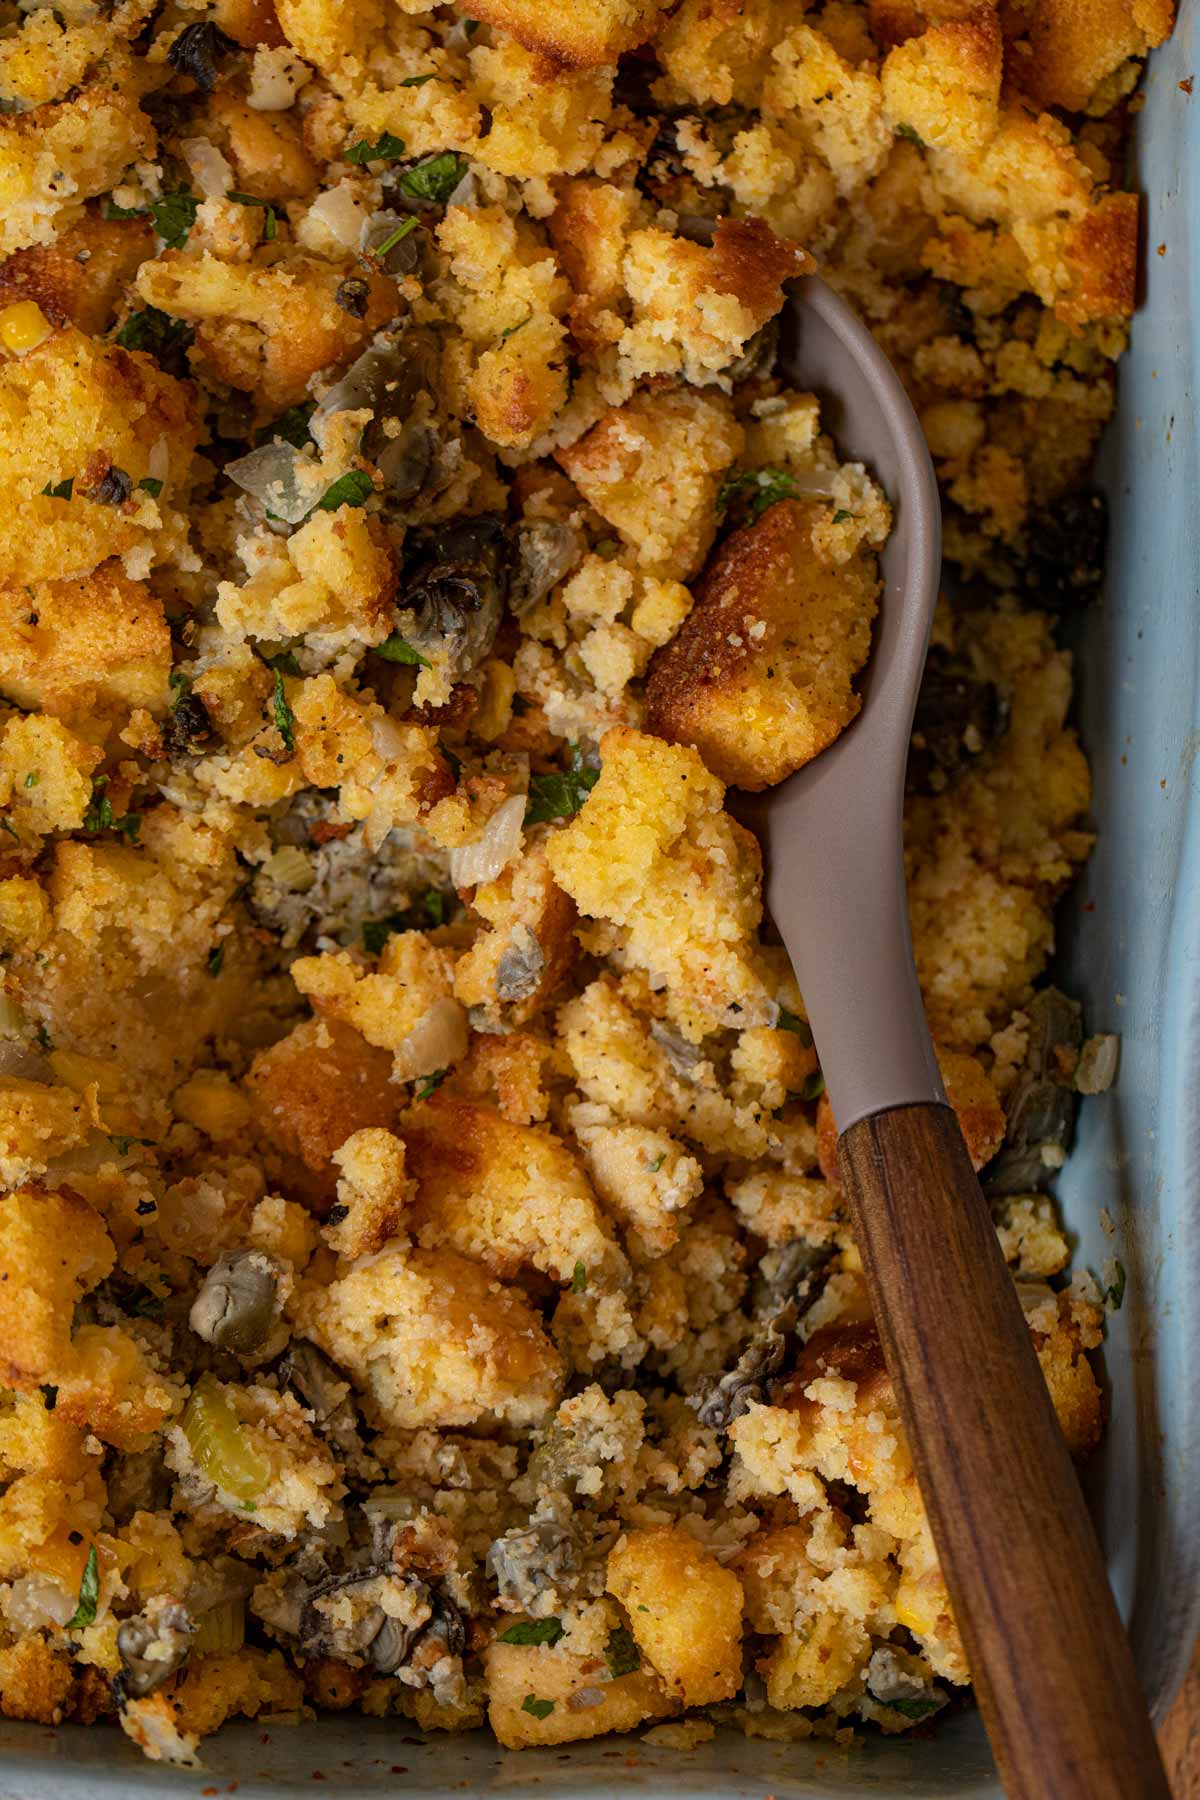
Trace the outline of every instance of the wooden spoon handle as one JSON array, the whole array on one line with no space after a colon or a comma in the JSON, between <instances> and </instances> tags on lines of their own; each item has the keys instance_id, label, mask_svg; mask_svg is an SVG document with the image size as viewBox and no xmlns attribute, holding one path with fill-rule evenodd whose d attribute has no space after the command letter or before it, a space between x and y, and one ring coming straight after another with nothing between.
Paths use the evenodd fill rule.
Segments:
<instances>
[{"instance_id":1,"label":"wooden spoon handle","mask_svg":"<svg viewBox=\"0 0 1200 1800\"><path fill-rule=\"evenodd\" d=\"M1000 1775L1012 1800L1170 1800L1150 1721L1097 1543L990 1215L954 1115L946 1106L931 1104L900 1107L861 1120L841 1137L839 1149L845 1187L887 1361L911 1442L918 1477Z\"/></svg>"}]
</instances>

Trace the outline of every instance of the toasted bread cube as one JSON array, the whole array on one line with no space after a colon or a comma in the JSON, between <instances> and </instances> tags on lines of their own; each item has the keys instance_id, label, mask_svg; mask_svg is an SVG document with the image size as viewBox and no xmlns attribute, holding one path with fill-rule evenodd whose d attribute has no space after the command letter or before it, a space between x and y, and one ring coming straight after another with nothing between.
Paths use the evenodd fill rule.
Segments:
<instances>
[{"instance_id":1,"label":"toasted bread cube","mask_svg":"<svg viewBox=\"0 0 1200 1800\"><path fill-rule=\"evenodd\" d=\"M550 8L541 0L482 0L474 14L484 22L502 29L526 48L564 67L601 67L616 63L619 55L649 40L661 22L666 0L575 0L567 7Z\"/></svg>"},{"instance_id":2,"label":"toasted bread cube","mask_svg":"<svg viewBox=\"0 0 1200 1800\"><path fill-rule=\"evenodd\" d=\"M379 270L364 276L368 284L367 307L361 320L337 305L335 294L346 273L346 267L297 255L265 267L223 261L206 250L199 258L169 250L140 269L137 286L143 298L173 316L195 322L197 346L218 378L281 409L307 398L309 380L320 370L349 362L398 311L396 284Z\"/></svg>"},{"instance_id":3,"label":"toasted bread cube","mask_svg":"<svg viewBox=\"0 0 1200 1800\"><path fill-rule=\"evenodd\" d=\"M154 254L154 233L148 219L107 220L88 214L59 233L53 242L16 251L0 262L0 309L22 299L33 300L55 325L70 323L92 336L103 334L112 325L125 289L142 261Z\"/></svg>"},{"instance_id":4,"label":"toasted bread cube","mask_svg":"<svg viewBox=\"0 0 1200 1800\"><path fill-rule=\"evenodd\" d=\"M102 751L55 719L34 713L10 716L0 736L0 790L12 829L39 834L78 829L83 823L93 794L92 773L102 759Z\"/></svg>"},{"instance_id":5,"label":"toasted bread cube","mask_svg":"<svg viewBox=\"0 0 1200 1800\"><path fill-rule=\"evenodd\" d=\"M696 244L654 226L632 232L623 261L623 280L633 303L633 319L618 348L633 377L681 372L688 381L703 384L739 357L751 335L778 312L783 302L783 281L812 270L812 260L799 245L780 239L762 219L719 221L711 245Z\"/></svg>"},{"instance_id":6,"label":"toasted bread cube","mask_svg":"<svg viewBox=\"0 0 1200 1800\"><path fill-rule=\"evenodd\" d=\"M399 1232L416 1187L405 1172L405 1146L400 1139L385 1130L366 1128L351 1135L332 1157L341 1172L337 1188L338 1199L323 1230L326 1242L339 1254L352 1259L375 1252Z\"/></svg>"},{"instance_id":7,"label":"toasted bread cube","mask_svg":"<svg viewBox=\"0 0 1200 1800\"><path fill-rule=\"evenodd\" d=\"M162 528L172 487L186 477L199 426L187 388L160 370L150 356L91 339L73 327L64 327L24 357L0 365L0 585L63 580L88 573L104 560L141 547L153 549L155 533ZM133 497L121 507L84 501L84 493L102 480L111 465L120 468L134 483ZM158 502L136 487L150 473L154 452L170 460L165 478L157 459L152 473L166 482ZM80 491L69 499L42 491L69 481Z\"/></svg>"},{"instance_id":8,"label":"toasted bread cube","mask_svg":"<svg viewBox=\"0 0 1200 1800\"><path fill-rule=\"evenodd\" d=\"M772 1649L763 1666L769 1704L782 1710L823 1706L865 1666L871 1654L871 1639L861 1623L840 1612L826 1611L809 1621L804 1632L783 1636Z\"/></svg>"},{"instance_id":9,"label":"toasted bread cube","mask_svg":"<svg viewBox=\"0 0 1200 1800\"><path fill-rule=\"evenodd\" d=\"M1089 0L1085 6L1078 0L1040 0L1029 16L1030 56L1020 58L1020 84L1035 100L1073 112L1086 110L1100 88L1131 58L1137 58L1164 41L1173 27L1175 10L1171 0Z\"/></svg>"},{"instance_id":10,"label":"toasted bread cube","mask_svg":"<svg viewBox=\"0 0 1200 1800\"><path fill-rule=\"evenodd\" d=\"M732 1569L723 1567L683 1526L640 1528L627 1532L607 1558L607 1589L624 1605L637 1646L683 1705L697 1707L733 1697L742 1682L742 1581Z\"/></svg>"},{"instance_id":11,"label":"toasted bread cube","mask_svg":"<svg viewBox=\"0 0 1200 1800\"><path fill-rule=\"evenodd\" d=\"M667 1133L634 1123L578 1127L577 1134L584 1151L586 1168L605 1206L624 1225L634 1229L651 1254L663 1254L677 1242L689 1207L701 1192L705 1181L700 1163L682 1150Z\"/></svg>"},{"instance_id":12,"label":"toasted bread cube","mask_svg":"<svg viewBox=\"0 0 1200 1800\"><path fill-rule=\"evenodd\" d=\"M695 605L676 636L654 659L647 682L647 726L672 741L695 745L709 767L728 784L756 791L779 782L831 744L860 709L852 682L867 660L879 589L875 558L861 551L839 569L822 559L813 542L814 527L829 518L825 504L785 500L769 507L761 518L732 534L700 582Z\"/></svg>"},{"instance_id":13,"label":"toasted bread cube","mask_svg":"<svg viewBox=\"0 0 1200 1800\"><path fill-rule=\"evenodd\" d=\"M657 1675L646 1668L600 1682L599 1676L608 1672L592 1657L574 1656L557 1647L491 1643L485 1653L489 1724L502 1745L510 1749L566 1743L614 1732L629 1731L645 1720L662 1717L678 1709L677 1704ZM576 1695L583 1696L583 1704L571 1702Z\"/></svg>"},{"instance_id":14,"label":"toasted bread cube","mask_svg":"<svg viewBox=\"0 0 1200 1800\"><path fill-rule=\"evenodd\" d=\"M70 1355L59 1373L57 1408L68 1422L86 1427L103 1441L127 1452L145 1448L167 1419L182 1406L184 1389L173 1377L156 1372L140 1342L119 1326L81 1325L73 1336Z\"/></svg>"},{"instance_id":15,"label":"toasted bread cube","mask_svg":"<svg viewBox=\"0 0 1200 1800\"><path fill-rule=\"evenodd\" d=\"M29 1635L0 1650L0 1712L7 1718L37 1722L49 1726L62 1724L75 1679L71 1657L65 1648L56 1648L41 1635Z\"/></svg>"},{"instance_id":16,"label":"toasted bread cube","mask_svg":"<svg viewBox=\"0 0 1200 1800\"><path fill-rule=\"evenodd\" d=\"M86 1201L70 1190L47 1193L26 1189L0 1199L0 1365L6 1386L26 1390L55 1379L70 1357L72 1315L77 1301L113 1271L116 1252L102 1219Z\"/></svg>"},{"instance_id":17,"label":"toasted bread cube","mask_svg":"<svg viewBox=\"0 0 1200 1800\"><path fill-rule=\"evenodd\" d=\"M881 72L884 101L890 124L905 126L930 147L970 153L985 145L997 129L1003 60L1003 44L997 14L981 8L968 19L946 23L912 37L889 54Z\"/></svg>"},{"instance_id":18,"label":"toasted bread cube","mask_svg":"<svg viewBox=\"0 0 1200 1800\"><path fill-rule=\"evenodd\" d=\"M522 1126L506 1120L496 1108L458 1099L442 1090L409 1112L403 1126L409 1170L418 1182L411 1229L423 1245L447 1244L508 1276L524 1265L539 1268L560 1282L570 1282L580 1261L593 1278L618 1271L622 1259L598 1209L592 1190L573 1152L544 1126Z\"/></svg>"},{"instance_id":19,"label":"toasted bread cube","mask_svg":"<svg viewBox=\"0 0 1200 1800\"><path fill-rule=\"evenodd\" d=\"M331 1161L334 1152L355 1132L366 1127L394 1128L402 1109L403 1093L391 1080L390 1054L367 1044L357 1032L337 1019L303 1021L286 1037L256 1056L246 1077L246 1091L258 1129L269 1144L282 1153L287 1169L295 1174L306 1197L329 1204L336 1198L336 1172Z\"/></svg>"},{"instance_id":20,"label":"toasted bread cube","mask_svg":"<svg viewBox=\"0 0 1200 1800\"><path fill-rule=\"evenodd\" d=\"M49 101L25 111L0 115L0 254L6 255L30 245L52 243L60 214L77 209L80 201L110 190L136 158L154 156L157 140L153 124L139 104L138 86L127 59L116 48L107 68L60 101Z\"/></svg>"},{"instance_id":21,"label":"toasted bread cube","mask_svg":"<svg viewBox=\"0 0 1200 1800\"><path fill-rule=\"evenodd\" d=\"M585 915L610 921L624 930L628 956L635 965L665 978L673 1007L681 1020L757 1024L767 1011L754 936L761 918L761 857L756 840L723 811L724 789L694 751L621 726L606 733L601 744L601 776L583 808L548 844L551 870Z\"/></svg>"},{"instance_id":22,"label":"toasted bread cube","mask_svg":"<svg viewBox=\"0 0 1200 1800\"><path fill-rule=\"evenodd\" d=\"M620 533L643 569L660 576L686 581L700 565L716 532L716 502L721 475L738 457L745 437L725 397L682 390L639 392L626 404L608 411L575 445L558 452L558 460L592 506Z\"/></svg>"},{"instance_id":23,"label":"toasted bread cube","mask_svg":"<svg viewBox=\"0 0 1200 1800\"><path fill-rule=\"evenodd\" d=\"M131 580L115 560L74 581L44 581L30 592L24 585L0 587L0 693L27 709L39 709L63 719L105 713L127 713L139 707L160 715L170 702L171 639L161 603L142 582Z\"/></svg>"},{"instance_id":24,"label":"toasted bread cube","mask_svg":"<svg viewBox=\"0 0 1200 1800\"><path fill-rule=\"evenodd\" d=\"M594 351L617 339L624 327L618 309L625 293L622 264L627 234L645 206L638 190L601 182L593 177L582 176L559 184L557 205L546 223L562 269L570 282L575 297L570 312L572 334L583 349Z\"/></svg>"},{"instance_id":25,"label":"toasted bread cube","mask_svg":"<svg viewBox=\"0 0 1200 1800\"><path fill-rule=\"evenodd\" d=\"M86 1142L92 1127L92 1116L82 1099L68 1088L10 1076L0 1077L0 1179L11 1188L44 1173L50 1161Z\"/></svg>"},{"instance_id":26,"label":"toasted bread cube","mask_svg":"<svg viewBox=\"0 0 1200 1800\"><path fill-rule=\"evenodd\" d=\"M327 1287L306 1286L295 1304L296 1327L317 1342L357 1381L381 1423L402 1430L505 1423L517 1427L538 1423L555 1404L561 1387L562 1365L535 1312L518 1289L503 1286L488 1271L451 1250L391 1247L358 1263Z\"/></svg>"}]
</instances>

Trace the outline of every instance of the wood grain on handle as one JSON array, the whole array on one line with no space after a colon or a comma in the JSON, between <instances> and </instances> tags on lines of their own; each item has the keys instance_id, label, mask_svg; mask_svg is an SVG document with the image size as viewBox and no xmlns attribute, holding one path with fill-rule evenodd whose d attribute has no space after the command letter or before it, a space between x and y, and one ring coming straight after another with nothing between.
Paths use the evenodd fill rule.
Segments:
<instances>
[{"instance_id":1,"label":"wood grain on handle","mask_svg":"<svg viewBox=\"0 0 1200 1800\"><path fill-rule=\"evenodd\" d=\"M861 1121L843 1135L839 1148L845 1186L886 1357L909 1434L919 1480L997 1764L1010 1800L1169 1800L1169 1791L1103 1561L994 1228L954 1115L946 1106L900 1107Z\"/></svg>"}]
</instances>

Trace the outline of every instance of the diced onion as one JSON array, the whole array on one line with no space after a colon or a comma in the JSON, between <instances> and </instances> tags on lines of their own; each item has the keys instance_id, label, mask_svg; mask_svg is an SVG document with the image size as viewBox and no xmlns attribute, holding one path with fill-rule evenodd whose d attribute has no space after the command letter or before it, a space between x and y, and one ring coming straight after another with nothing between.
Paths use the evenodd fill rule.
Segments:
<instances>
[{"instance_id":1,"label":"diced onion","mask_svg":"<svg viewBox=\"0 0 1200 1800\"><path fill-rule=\"evenodd\" d=\"M368 222L369 214L356 197L354 190L347 183L342 182L320 194L309 209L307 220L325 231L337 244L349 251L358 252L363 231Z\"/></svg>"},{"instance_id":2,"label":"diced onion","mask_svg":"<svg viewBox=\"0 0 1200 1800\"><path fill-rule=\"evenodd\" d=\"M202 137L182 140L182 152L193 178L205 198L224 196L236 186L232 169L225 157L210 140Z\"/></svg>"},{"instance_id":3,"label":"diced onion","mask_svg":"<svg viewBox=\"0 0 1200 1800\"><path fill-rule=\"evenodd\" d=\"M255 51L247 100L248 107L257 111L283 111L291 106L299 89L311 79L312 73L307 64L288 47L274 48L260 45Z\"/></svg>"},{"instance_id":4,"label":"diced onion","mask_svg":"<svg viewBox=\"0 0 1200 1800\"><path fill-rule=\"evenodd\" d=\"M478 840L450 851L449 860L451 880L456 887L466 887L494 880L520 852L523 839L523 824L527 801L525 795L513 795L501 805L491 817Z\"/></svg>"},{"instance_id":5,"label":"diced onion","mask_svg":"<svg viewBox=\"0 0 1200 1800\"><path fill-rule=\"evenodd\" d=\"M199 1617L191 1645L193 1654L215 1652L235 1652L243 1646L245 1635L245 1605L243 1597L238 1595L214 1606Z\"/></svg>"},{"instance_id":6,"label":"diced onion","mask_svg":"<svg viewBox=\"0 0 1200 1800\"><path fill-rule=\"evenodd\" d=\"M316 882L316 873L310 857L298 847L293 845L284 845L270 856L262 865L262 872L277 885L289 891L298 893L308 891Z\"/></svg>"},{"instance_id":7,"label":"diced onion","mask_svg":"<svg viewBox=\"0 0 1200 1800\"><path fill-rule=\"evenodd\" d=\"M392 1078L399 1081L409 1081L452 1066L465 1056L468 1046L467 1016L461 1004L448 996L436 1000L405 1038L395 1053Z\"/></svg>"},{"instance_id":8,"label":"diced onion","mask_svg":"<svg viewBox=\"0 0 1200 1800\"><path fill-rule=\"evenodd\" d=\"M1121 1040L1114 1034L1101 1034L1088 1039L1082 1046L1075 1076L1075 1086L1080 1093L1091 1095L1103 1093L1111 1087L1117 1072Z\"/></svg>"}]
</instances>

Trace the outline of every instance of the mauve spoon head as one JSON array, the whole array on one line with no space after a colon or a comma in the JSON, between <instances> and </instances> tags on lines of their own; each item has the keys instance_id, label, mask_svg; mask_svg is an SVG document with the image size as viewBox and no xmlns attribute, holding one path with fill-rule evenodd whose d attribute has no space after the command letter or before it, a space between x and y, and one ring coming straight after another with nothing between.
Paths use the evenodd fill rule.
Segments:
<instances>
[{"instance_id":1,"label":"mauve spoon head","mask_svg":"<svg viewBox=\"0 0 1200 1800\"><path fill-rule=\"evenodd\" d=\"M829 749L772 791L737 801L738 815L757 832L765 854L765 897L796 969L839 1131L886 1107L945 1099L912 961L902 857L902 812L908 743L938 589L941 537L937 485L928 449L903 384L868 330L825 282L810 276L798 281L784 314L778 367L794 385L820 396L822 423L844 456L862 461L886 491L894 511L894 525L881 557L883 588L870 659L861 681L862 712Z\"/></svg>"}]
</instances>

